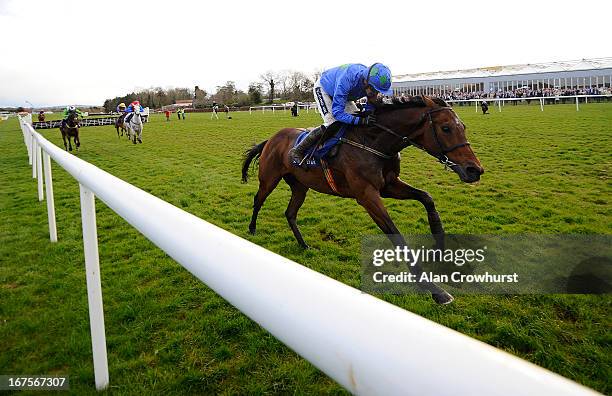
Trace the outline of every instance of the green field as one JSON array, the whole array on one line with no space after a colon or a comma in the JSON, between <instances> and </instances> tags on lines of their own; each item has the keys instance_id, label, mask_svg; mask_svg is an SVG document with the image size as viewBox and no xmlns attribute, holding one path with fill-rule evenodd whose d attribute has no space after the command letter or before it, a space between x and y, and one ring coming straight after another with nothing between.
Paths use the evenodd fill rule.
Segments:
<instances>
[{"instance_id":1,"label":"green field","mask_svg":"<svg viewBox=\"0 0 612 396\"><path fill-rule=\"evenodd\" d=\"M109 393L142 394L344 393L338 385L224 301L100 202L96 202L110 379ZM256 176L247 184L240 184L241 154L250 144L262 141L284 126L312 126L321 121L315 112L291 119L289 113L263 114L233 113L233 119L210 120L210 114L187 114L187 121L166 120L156 115L145 127L142 146L118 139L113 126L82 128L81 158L201 218L315 270L354 287L360 287L360 251L362 236L380 233L363 209L356 202L310 192L297 220L311 250L301 251L283 217L290 193L282 182L260 211L257 236L247 234L253 195L257 189ZM548 106L541 113L538 106L506 106L501 114L494 107L487 117L474 112L474 107L456 109L468 128L468 136L486 171L479 184L467 185L422 152L408 148L402 154L402 178L414 186L432 193L448 234L554 233L607 234L612 233L609 199L612 187L609 180L612 114L612 104L582 104L578 113L573 105ZM0 374L69 374L72 391L95 394L82 243L78 184L56 164L53 169L59 243L49 243L45 202L39 202L17 120L11 119L0 124ZM426 295L380 296L386 301L505 350L604 393L612 394L612 297L608 295L459 296L451 306L438 306ZM429 233L426 214L418 202L385 200L391 215L401 231L407 234ZM44 136L63 148L58 129L41 131Z\"/></svg>"}]
</instances>

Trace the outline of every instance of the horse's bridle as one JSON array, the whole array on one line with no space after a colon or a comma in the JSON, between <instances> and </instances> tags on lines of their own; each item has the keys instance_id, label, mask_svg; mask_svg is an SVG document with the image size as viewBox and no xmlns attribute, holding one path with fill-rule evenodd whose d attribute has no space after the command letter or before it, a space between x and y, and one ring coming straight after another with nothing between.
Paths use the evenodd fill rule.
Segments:
<instances>
[{"instance_id":1,"label":"horse's bridle","mask_svg":"<svg viewBox=\"0 0 612 396\"><path fill-rule=\"evenodd\" d=\"M132 115L133 113L132 119L131 117L129 123L131 123L131 120L136 116L141 117L141 113L139 112L133 112Z\"/></svg>"},{"instance_id":2,"label":"horse's bridle","mask_svg":"<svg viewBox=\"0 0 612 396\"><path fill-rule=\"evenodd\" d=\"M68 121L72 121L74 124L74 126L71 126L67 123L68 128L74 129L79 128L78 115L76 112L72 112L69 114Z\"/></svg>"},{"instance_id":3,"label":"horse's bridle","mask_svg":"<svg viewBox=\"0 0 612 396\"><path fill-rule=\"evenodd\" d=\"M416 147L424 151L438 159L438 161L446 167L451 167L457 165L447 157L447 154L461 147L468 146L471 144L467 141L462 143L459 143L449 148L445 148L439 138L435 127L433 123L432 114L435 113L446 110L450 110L454 113L453 109L449 107L442 107L430 110L422 114L415 126L416 127L420 126L425 120L428 120L435 141L439 149L439 153L431 153L423 146L413 140L417 136L425 132L419 131L415 134L404 136L401 135L389 128L378 123L375 123L374 126L400 139L401 143L398 152L411 145ZM342 141L353 145L387 159L394 157L391 155L385 154L371 148L344 138L341 138Z\"/></svg>"}]
</instances>

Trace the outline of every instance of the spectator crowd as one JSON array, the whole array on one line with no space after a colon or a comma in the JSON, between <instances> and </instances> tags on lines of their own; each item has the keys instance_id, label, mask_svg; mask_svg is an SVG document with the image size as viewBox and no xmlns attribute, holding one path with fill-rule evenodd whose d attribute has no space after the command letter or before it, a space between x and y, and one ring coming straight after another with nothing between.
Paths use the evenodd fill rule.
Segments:
<instances>
[{"instance_id":1,"label":"spectator crowd","mask_svg":"<svg viewBox=\"0 0 612 396\"><path fill-rule=\"evenodd\" d=\"M608 95L612 94L612 89L608 87L603 88L591 87L585 88L542 88L538 89L524 88L518 88L511 90L507 90L495 92L491 92L477 91L473 92L447 91L441 95L435 94L432 96L438 96L445 100L465 100L470 99L521 98L544 97L572 96L577 95Z\"/></svg>"}]
</instances>

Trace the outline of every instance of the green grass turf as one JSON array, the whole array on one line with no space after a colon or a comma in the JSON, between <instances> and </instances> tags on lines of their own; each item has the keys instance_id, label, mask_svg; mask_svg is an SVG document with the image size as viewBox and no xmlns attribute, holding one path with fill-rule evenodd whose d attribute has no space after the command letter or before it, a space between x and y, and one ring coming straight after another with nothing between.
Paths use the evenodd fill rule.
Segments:
<instances>
[{"instance_id":1,"label":"green grass turf","mask_svg":"<svg viewBox=\"0 0 612 396\"><path fill-rule=\"evenodd\" d=\"M138 233L98 200L97 215L111 392L125 394L343 393L338 385L224 301ZM283 217L290 191L282 181L260 212L257 236L247 234L253 195L257 188L256 176L247 184L240 184L241 153L253 143L262 141L284 126L313 126L321 121L315 112L291 119L289 113L263 114L233 113L233 119L210 120L210 114L187 114L187 120L167 122L158 114L145 127L142 146L118 138L112 126L83 128L79 157L201 218L351 286L360 287L360 238L380 232L356 202L310 192L297 220L307 241L314 249L301 251ZM542 114L537 106L506 106L500 114L493 106L488 117L475 113L473 107L456 109L468 127L468 137L487 171L478 185L466 185L422 152L408 148L403 154L402 179L433 194L448 233L610 233L610 132L612 104L588 104L576 111L573 105L547 106ZM49 243L45 202L39 202L18 123L13 119L0 123L0 374L69 374L73 392L94 393L81 229L78 184L55 164L53 171L59 243ZM500 348L605 393L611 393L611 296L460 296L451 306L438 306L426 295L381 296L387 301ZM426 214L417 202L385 200L392 216L403 233L428 233ZM41 131L49 140L62 147L59 129ZM460 362L447 362L447 371Z\"/></svg>"}]
</instances>

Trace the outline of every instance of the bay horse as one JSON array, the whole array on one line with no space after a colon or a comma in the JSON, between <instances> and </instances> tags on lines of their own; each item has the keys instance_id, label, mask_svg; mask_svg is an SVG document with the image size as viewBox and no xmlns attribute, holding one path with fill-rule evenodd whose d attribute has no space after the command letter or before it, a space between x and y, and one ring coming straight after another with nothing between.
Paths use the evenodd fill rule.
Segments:
<instances>
[{"instance_id":1,"label":"bay horse","mask_svg":"<svg viewBox=\"0 0 612 396\"><path fill-rule=\"evenodd\" d=\"M78 115L76 111L70 111L66 120L66 122L61 122L60 128L66 151L72 151L72 147L70 139L72 137L74 141L77 152L81 144L80 143L79 130Z\"/></svg>"},{"instance_id":2,"label":"bay horse","mask_svg":"<svg viewBox=\"0 0 612 396\"><path fill-rule=\"evenodd\" d=\"M246 150L242 168L242 180L247 183L249 167L252 161L259 156L259 188L254 198L253 211L249 227L250 234L255 234L258 213L265 200L283 178L289 186L292 194L285 215L292 231L299 244L304 248L308 248L297 226L297 213L310 189L326 194L355 199L368 213L373 220L395 246L402 247L408 245L391 219L381 198L390 198L419 201L427 211L429 226L439 249L444 247L444 229L431 195L425 191L412 187L400 179L400 151L412 145L426 152L456 173L463 182L470 183L478 181L484 170L466 138L464 125L454 111L442 99L420 96L407 98L394 98L392 103L376 104L375 111L378 122L372 126L358 126L348 129L335 157L327 162L335 180L333 184L328 182L321 168L304 169L292 166L287 155L298 136L304 130L292 128L282 129L269 139ZM421 282L418 286L430 292L437 303L446 304L453 301L453 296L432 282ZM419 278L422 271L420 265L409 268Z\"/></svg>"},{"instance_id":3,"label":"bay horse","mask_svg":"<svg viewBox=\"0 0 612 396\"><path fill-rule=\"evenodd\" d=\"M117 131L118 138L119 138L124 135L124 131L126 135L129 138L125 124L125 118L126 114L124 113L115 120L115 127ZM121 135L119 135L119 130L121 130Z\"/></svg>"}]
</instances>

